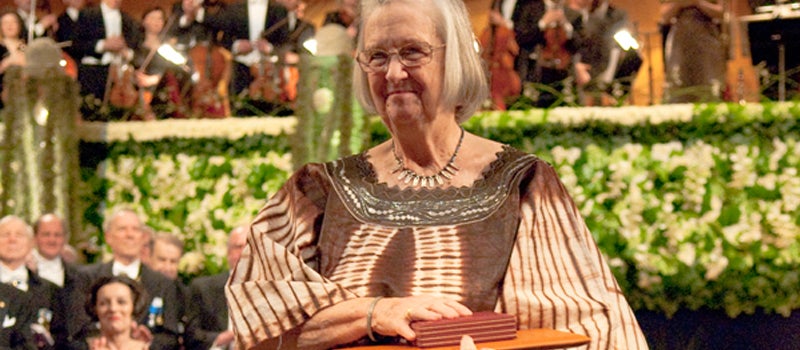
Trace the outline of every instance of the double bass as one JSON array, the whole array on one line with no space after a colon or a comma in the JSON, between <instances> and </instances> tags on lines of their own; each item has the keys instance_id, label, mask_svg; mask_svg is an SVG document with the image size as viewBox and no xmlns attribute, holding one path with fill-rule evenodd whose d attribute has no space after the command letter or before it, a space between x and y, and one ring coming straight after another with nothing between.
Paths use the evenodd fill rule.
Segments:
<instances>
[{"instance_id":1,"label":"double bass","mask_svg":"<svg viewBox=\"0 0 800 350\"><path fill-rule=\"evenodd\" d=\"M506 110L506 99L510 97L519 95L521 91L521 80L514 68L514 61L520 50L513 30L504 26L493 24L490 18L489 27L483 32L479 39L482 49L481 55L488 67L490 82L490 95L494 107L499 110ZM500 12L500 0L494 0L492 8L492 13L497 17Z\"/></svg>"}]
</instances>

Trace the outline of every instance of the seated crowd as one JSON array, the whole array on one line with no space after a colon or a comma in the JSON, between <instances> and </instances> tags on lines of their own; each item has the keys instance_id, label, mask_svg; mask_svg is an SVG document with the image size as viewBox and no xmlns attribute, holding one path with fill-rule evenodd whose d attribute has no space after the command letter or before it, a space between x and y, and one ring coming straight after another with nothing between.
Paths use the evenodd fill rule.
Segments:
<instances>
[{"instance_id":1,"label":"seated crowd","mask_svg":"<svg viewBox=\"0 0 800 350\"><path fill-rule=\"evenodd\" d=\"M0 331L0 349L104 349L108 348L131 349L202 349L227 348L234 339L229 326L224 286L228 278L229 272L197 278L187 286L178 279L177 268L183 248L181 239L171 234L163 233L150 234L134 211L121 210L111 215L104 224L104 239L110 250L110 260L86 265L78 264L67 247L69 235L63 220L54 214L45 214L31 225L15 215L0 218L0 316L3 320L3 327ZM235 265L246 243L246 226L241 226L231 231L228 240L228 265Z\"/></svg>"}]
</instances>

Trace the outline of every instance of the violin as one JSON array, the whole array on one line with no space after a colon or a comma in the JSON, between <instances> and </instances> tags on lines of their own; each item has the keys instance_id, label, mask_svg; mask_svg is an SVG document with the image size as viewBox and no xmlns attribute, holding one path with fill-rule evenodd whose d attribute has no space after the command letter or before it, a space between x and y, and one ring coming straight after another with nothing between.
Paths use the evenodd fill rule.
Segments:
<instances>
[{"instance_id":1,"label":"violin","mask_svg":"<svg viewBox=\"0 0 800 350\"><path fill-rule=\"evenodd\" d=\"M112 63L109 69L109 83L110 88L107 93L108 97L108 102L113 106L119 108L131 108L135 106L139 99L139 94L135 85L135 72L133 66L128 64Z\"/></svg>"},{"instance_id":2,"label":"violin","mask_svg":"<svg viewBox=\"0 0 800 350\"><path fill-rule=\"evenodd\" d=\"M541 60L550 68L561 70L567 70L571 63L572 56L566 46L569 38L563 20L549 26L544 31L545 44L541 51ZM563 0L557 2L556 7L552 10L561 11L564 9Z\"/></svg>"},{"instance_id":3,"label":"violin","mask_svg":"<svg viewBox=\"0 0 800 350\"><path fill-rule=\"evenodd\" d=\"M273 60L276 56L272 56L268 57L262 54L258 62L250 67L251 74L254 79L250 84L248 90L250 98L256 100L261 100L270 102L277 101L281 94L280 81L280 77L278 68Z\"/></svg>"},{"instance_id":4,"label":"violin","mask_svg":"<svg viewBox=\"0 0 800 350\"><path fill-rule=\"evenodd\" d=\"M516 57L519 53L520 48L516 40L514 31L504 26L500 26L495 24L490 21L490 25L481 35L479 39L482 49L481 55L488 68L490 83L490 95L494 107L499 110L506 110L506 104L505 102L508 97L516 96L521 93L521 80L514 68L514 62ZM499 15L500 11L500 0L494 0L492 12Z\"/></svg>"},{"instance_id":5,"label":"violin","mask_svg":"<svg viewBox=\"0 0 800 350\"><path fill-rule=\"evenodd\" d=\"M222 118L227 116L228 110L225 99L220 93L218 89L219 83L223 80L226 67L225 56L220 46L206 43L207 44L198 44L189 51L189 55L193 65L196 82L192 88L191 99L191 105L193 114L204 117L211 118Z\"/></svg>"}]
</instances>

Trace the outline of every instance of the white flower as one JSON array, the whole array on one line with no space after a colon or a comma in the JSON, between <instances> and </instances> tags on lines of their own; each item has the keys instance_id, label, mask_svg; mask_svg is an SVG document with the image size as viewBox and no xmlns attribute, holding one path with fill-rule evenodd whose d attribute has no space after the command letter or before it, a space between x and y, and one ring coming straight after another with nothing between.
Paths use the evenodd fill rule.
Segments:
<instances>
[{"instance_id":1,"label":"white flower","mask_svg":"<svg viewBox=\"0 0 800 350\"><path fill-rule=\"evenodd\" d=\"M178 269L182 272L189 274L195 274L200 272L204 267L205 256L199 251L189 251L184 254L180 259Z\"/></svg>"},{"instance_id":2,"label":"white flower","mask_svg":"<svg viewBox=\"0 0 800 350\"><path fill-rule=\"evenodd\" d=\"M318 89L313 93L312 100L312 105L314 110L318 113L323 114L328 114L333 104L333 92L328 88L324 87L319 89Z\"/></svg>"}]
</instances>

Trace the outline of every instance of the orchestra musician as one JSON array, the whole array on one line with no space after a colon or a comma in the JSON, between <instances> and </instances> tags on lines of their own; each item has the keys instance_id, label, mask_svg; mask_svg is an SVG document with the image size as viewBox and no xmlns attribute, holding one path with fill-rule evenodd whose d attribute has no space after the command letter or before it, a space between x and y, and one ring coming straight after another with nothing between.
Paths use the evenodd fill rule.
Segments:
<instances>
[{"instance_id":1,"label":"orchestra musician","mask_svg":"<svg viewBox=\"0 0 800 350\"><path fill-rule=\"evenodd\" d=\"M2 108L6 93L3 90L3 82L5 73L8 68L12 66L24 66L25 62L25 56L23 51L25 43L22 30L22 20L16 12L8 11L0 15L0 90L3 96L0 100L0 108Z\"/></svg>"},{"instance_id":2,"label":"orchestra musician","mask_svg":"<svg viewBox=\"0 0 800 350\"><path fill-rule=\"evenodd\" d=\"M99 6L88 7L82 10L72 40L76 55L75 59L79 62L78 79L83 95L94 95L96 98L106 100L107 88L115 88L114 83L124 84L125 90L129 90L134 77L128 75L126 79L118 80L118 74L109 74L112 67L120 68L125 66L132 60L134 52L139 46L142 41L142 33L136 20L120 10L123 0L102 0ZM139 95L134 90L134 95Z\"/></svg>"},{"instance_id":3,"label":"orchestra musician","mask_svg":"<svg viewBox=\"0 0 800 350\"><path fill-rule=\"evenodd\" d=\"M326 14L324 21L324 25L331 24L337 24L345 27L348 35L355 41L358 31L360 23L358 16L358 0L337 0L338 8L334 11Z\"/></svg>"},{"instance_id":4,"label":"orchestra musician","mask_svg":"<svg viewBox=\"0 0 800 350\"><path fill-rule=\"evenodd\" d=\"M581 59L581 63L588 72L591 80L583 89L583 98L582 105L594 105L600 103L607 92L611 92L612 84L617 75L625 74L619 70L629 57L615 41L614 36L618 31L628 27L629 23L626 11L611 5L608 0L570 0L568 6L580 14L580 19L582 23L581 44L578 49ZM632 82L632 76L623 76L617 83L622 87L629 89ZM632 53L633 56L639 53Z\"/></svg>"},{"instance_id":5,"label":"orchestra musician","mask_svg":"<svg viewBox=\"0 0 800 350\"><path fill-rule=\"evenodd\" d=\"M139 92L139 98L138 107L140 115L143 119L153 119L157 117L166 117L179 112L182 99L180 85L177 80L185 75L183 70L158 53L158 49L165 43L165 27L167 23L167 18L165 10L158 6L154 6L145 11L142 17L141 26L143 33L143 40L138 50L134 52L133 62L136 69L136 81ZM168 81L174 82L171 84L164 84Z\"/></svg>"},{"instance_id":6,"label":"orchestra musician","mask_svg":"<svg viewBox=\"0 0 800 350\"><path fill-rule=\"evenodd\" d=\"M206 16L205 22L212 30L224 32L221 44L233 54L235 62L233 72L231 92L238 95L248 88L254 77L251 73L251 67L260 63L275 54L275 48L281 46L288 38L287 26L282 25L288 11L282 6L273 3L267 0L250 0L231 4L223 8L218 14Z\"/></svg>"},{"instance_id":7,"label":"orchestra musician","mask_svg":"<svg viewBox=\"0 0 800 350\"><path fill-rule=\"evenodd\" d=\"M555 90L563 92L572 86L567 79L571 77L579 83L585 83L589 78L586 74L574 75L575 68L572 55L576 54L578 39L575 34L580 30L580 15L564 5L561 0L504 0L501 6L501 11L509 24L513 25L516 39L520 47L520 52L515 63L515 67L523 83L523 89L527 95L533 95L534 105L538 107L550 107L559 102L560 97L547 90ZM547 85L550 89L532 92L531 86L536 84ZM548 46L547 32L555 32L555 41ZM546 57L544 48L552 48L553 57Z\"/></svg>"},{"instance_id":8,"label":"orchestra musician","mask_svg":"<svg viewBox=\"0 0 800 350\"><path fill-rule=\"evenodd\" d=\"M66 7L63 13L57 17L58 28L55 34L55 40L58 42L64 42L71 41L75 30L80 12L86 6L86 0L61 0ZM72 57L76 57L72 45L67 45L63 50Z\"/></svg>"},{"instance_id":9,"label":"orchestra musician","mask_svg":"<svg viewBox=\"0 0 800 350\"><path fill-rule=\"evenodd\" d=\"M177 19L171 22L167 31L167 37L175 41L175 46L177 50L184 53L188 53L189 49L200 43L209 43L211 35L207 27L203 22L206 15L205 1L201 0L182 0L174 4L172 11L172 16Z\"/></svg>"},{"instance_id":10,"label":"orchestra musician","mask_svg":"<svg viewBox=\"0 0 800 350\"><path fill-rule=\"evenodd\" d=\"M287 9L287 22L288 38L283 45L278 48L281 58L279 66L281 77L281 100L288 103L290 108L292 102L296 100L297 96L297 85L299 81L299 73L298 66L301 54L310 54L309 50L303 45L315 36L315 28L313 24L304 20L306 3L301 0L278 0L279 3Z\"/></svg>"},{"instance_id":11,"label":"orchestra musician","mask_svg":"<svg viewBox=\"0 0 800 350\"><path fill-rule=\"evenodd\" d=\"M49 0L40 0L36 2L36 9L32 12L31 6L34 5L33 0L14 0L17 13L21 18L23 22L23 37L29 38L28 28L33 24L33 34L32 38L37 38L54 35L58 28L58 20L55 14L50 13Z\"/></svg>"}]
</instances>

